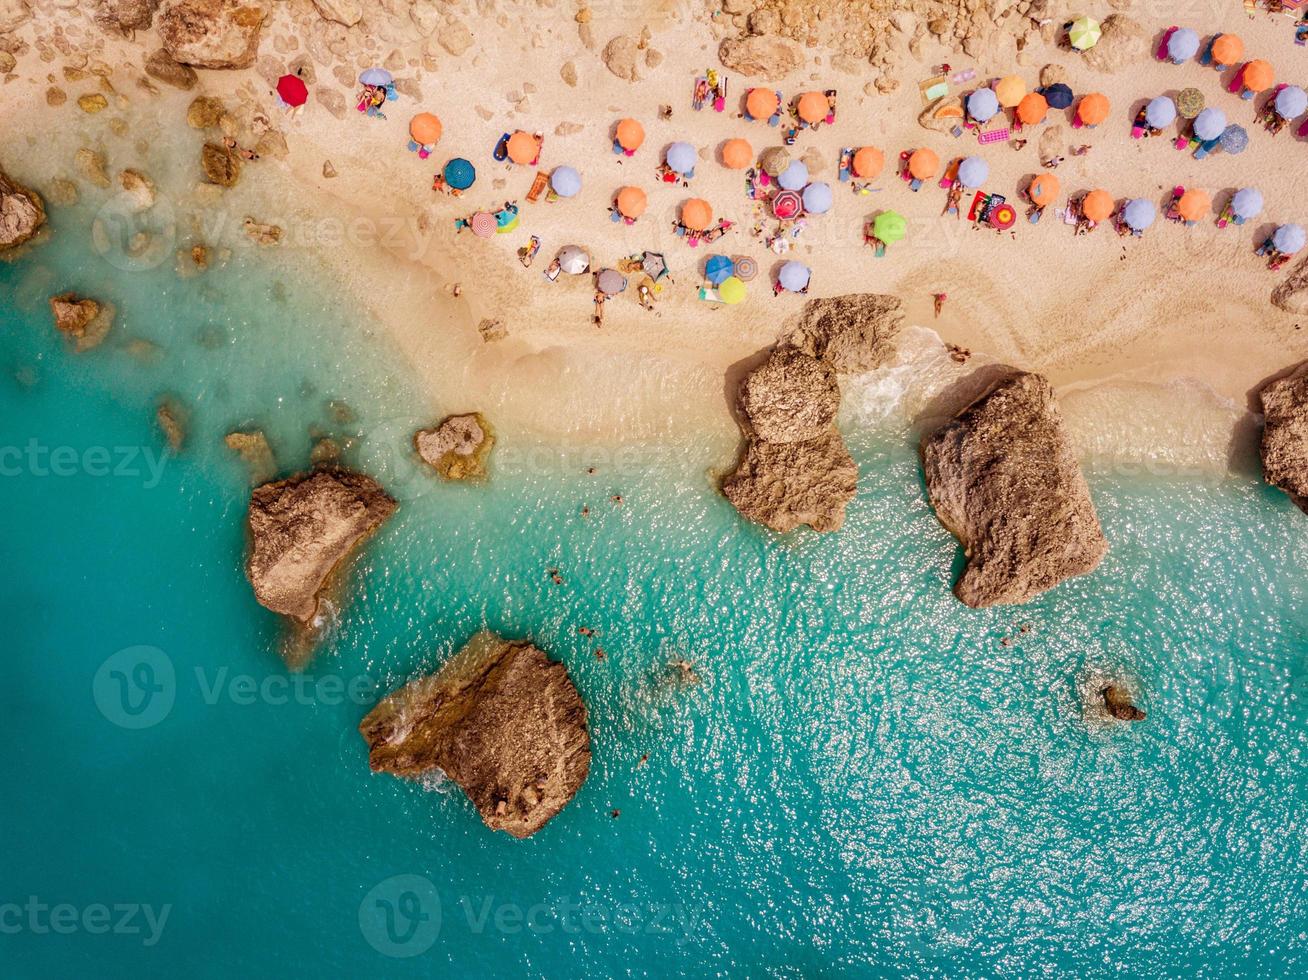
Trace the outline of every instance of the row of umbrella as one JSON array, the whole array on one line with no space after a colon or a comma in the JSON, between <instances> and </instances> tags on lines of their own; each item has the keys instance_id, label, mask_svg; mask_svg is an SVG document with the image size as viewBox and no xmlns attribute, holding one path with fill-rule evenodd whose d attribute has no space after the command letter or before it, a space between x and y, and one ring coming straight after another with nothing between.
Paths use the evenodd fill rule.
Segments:
<instances>
[{"instance_id":1,"label":"row of umbrella","mask_svg":"<svg viewBox=\"0 0 1308 980\"><path fill-rule=\"evenodd\" d=\"M776 91L759 87L748 89L746 96L746 111L751 118L757 120L767 120L777 113L780 106L780 100ZM823 92L811 91L800 94L795 103L796 111L802 121L811 125L821 121L826 118L830 110L828 97Z\"/></svg>"},{"instance_id":2,"label":"row of umbrella","mask_svg":"<svg viewBox=\"0 0 1308 980\"><path fill-rule=\"evenodd\" d=\"M1026 82L1017 74L1003 77L991 87L977 89L968 95L965 105L969 117L981 123L987 122L1003 109L1012 109L1019 121L1025 125L1036 125L1042 122L1050 109L1065 109L1073 105L1076 100L1071 88L1063 83L1056 83L1028 92ZM1100 93L1091 93L1084 96L1077 105L1076 118L1082 125L1095 126L1107 119L1111 108L1108 98Z\"/></svg>"}]
</instances>

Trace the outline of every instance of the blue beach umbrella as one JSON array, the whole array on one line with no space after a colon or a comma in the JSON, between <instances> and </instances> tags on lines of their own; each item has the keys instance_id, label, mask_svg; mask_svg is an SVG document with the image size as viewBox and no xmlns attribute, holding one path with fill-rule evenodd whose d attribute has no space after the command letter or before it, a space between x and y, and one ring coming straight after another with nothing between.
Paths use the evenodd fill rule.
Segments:
<instances>
[{"instance_id":1,"label":"blue beach umbrella","mask_svg":"<svg viewBox=\"0 0 1308 980\"><path fill-rule=\"evenodd\" d=\"M788 190L800 190L809 182L809 176L807 167L801 160L792 160L785 169L776 178L781 188Z\"/></svg>"},{"instance_id":2,"label":"blue beach umbrella","mask_svg":"<svg viewBox=\"0 0 1308 980\"><path fill-rule=\"evenodd\" d=\"M560 197L567 198L574 196L580 191L582 182L580 175L574 168L565 165L556 167L551 174L550 181L552 190Z\"/></svg>"},{"instance_id":3,"label":"blue beach umbrella","mask_svg":"<svg viewBox=\"0 0 1308 980\"><path fill-rule=\"evenodd\" d=\"M831 209L833 201L833 194L829 184L822 182L814 182L806 187L803 192L802 199L805 212L814 215L822 215Z\"/></svg>"},{"instance_id":4,"label":"blue beach umbrella","mask_svg":"<svg viewBox=\"0 0 1308 980\"><path fill-rule=\"evenodd\" d=\"M1153 128L1160 129L1169 125L1175 120L1177 113L1176 105L1171 98L1164 96L1159 96L1150 101L1146 107L1145 113L1148 125Z\"/></svg>"},{"instance_id":5,"label":"blue beach umbrella","mask_svg":"<svg viewBox=\"0 0 1308 980\"><path fill-rule=\"evenodd\" d=\"M1195 56L1198 51L1200 40L1199 35L1194 30L1187 28L1180 28L1172 33L1168 41L1167 53L1170 59L1177 62L1185 61Z\"/></svg>"},{"instance_id":6,"label":"blue beach umbrella","mask_svg":"<svg viewBox=\"0 0 1308 980\"><path fill-rule=\"evenodd\" d=\"M989 175L989 166L985 160L976 156L969 156L962 160L958 169L958 180L966 188L979 188L984 184Z\"/></svg>"},{"instance_id":7,"label":"blue beach umbrella","mask_svg":"<svg viewBox=\"0 0 1308 980\"><path fill-rule=\"evenodd\" d=\"M366 70L359 75L359 81L363 84L373 86L390 86L393 81L393 77L390 72L378 67L374 67Z\"/></svg>"},{"instance_id":8,"label":"blue beach umbrella","mask_svg":"<svg viewBox=\"0 0 1308 980\"><path fill-rule=\"evenodd\" d=\"M1200 112L1193 122L1194 133L1200 139L1206 141L1219 138L1227 124L1225 115L1223 111L1214 107L1209 107Z\"/></svg>"},{"instance_id":9,"label":"blue beach umbrella","mask_svg":"<svg viewBox=\"0 0 1308 980\"><path fill-rule=\"evenodd\" d=\"M1074 98L1073 92L1069 86L1063 83L1056 83L1039 90L1046 100L1050 108L1059 109L1064 109L1072 105Z\"/></svg>"},{"instance_id":10,"label":"blue beach umbrella","mask_svg":"<svg viewBox=\"0 0 1308 980\"><path fill-rule=\"evenodd\" d=\"M705 265L705 278L716 287L735 273L734 261L726 255L715 254L708 258Z\"/></svg>"},{"instance_id":11,"label":"blue beach umbrella","mask_svg":"<svg viewBox=\"0 0 1308 980\"><path fill-rule=\"evenodd\" d=\"M966 107L968 115L979 122L985 122L992 118L999 110L999 104L998 99L993 90L989 88L981 88L968 95Z\"/></svg>"},{"instance_id":12,"label":"blue beach umbrella","mask_svg":"<svg viewBox=\"0 0 1308 980\"><path fill-rule=\"evenodd\" d=\"M1219 144L1224 151L1233 155L1241 152L1248 146L1248 134L1244 128L1234 124L1227 127L1222 133L1219 139Z\"/></svg>"},{"instance_id":13,"label":"blue beach umbrella","mask_svg":"<svg viewBox=\"0 0 1308 980\"><path fill-rule=\"evenodd\" d=\"M474 184L476 177L475 167L467 160L463 158L453 158L446 163L443 173L444 180L449 187L458 190L465 190Z\"/></svg>"},{"instance_id":14,"label":"blue beach umbrella","mask_svg":"<svg viewBox=\"0 0 1308 980\"><path fill-rule=\"evenodd\" d=\"M667 149L665 159L668 166L672 171L681 174L687 174L693 171L697 161L697 155L695 149L687 142L674 142Z\"/></svg>"},{"instance_id":15,"label":"blue beach umbrella","mask_svg":"<svg viewBox=\"0 0 1308 980\"><path fill-rule=\"evenodd\" d=\"M1126 204L1123 214L1123 218L1125 222L1132 230L1141 231L1149 227L1154 221L1156 217L1156 207L1152 202L1142 199L1134 199Z\"/></svg>"},{"instance_id":16,"label":"blue beach umbrella","mask_svg":"<svg viewBox=\"0 0 1308 980\"><path fill-rule=\"evenodd\" d=\"M785 263L781 268L778 275L778 281L784 289L794 292L798 292L806 288L810 280L811 270L806 265L792 260Z\"/></svg>"},{"instance_id":17,"label":"blue beach umbrella","mask_svg":"<svg viewBox=\"0 0 1308 980\"><path fill-rule=\"evenodd\" d=\"M1255 188L1244 188L1237 191L1230 202L1233 213L1243 219L1250 219L1261 213L1264 203L1262 193Z\"/></svg>"},{"instance_id":18,"label":"blue beach umbrella","mask_svg":"<svg viewBox=\"0 0 1308 980\"><path fill-rule=\"evenodd\" d=\"M1288 85L1277 93L1274 104L1276 112L1283 118L1287 120L1295 118L1308 109L1308 93L1298 86Z\"/></svg>"},{"instance_id":19,"label":"blue beach umbrella","mask_svg":"<svg viewBox=\"0 0 1308 980\"><path fill-rule=\"evenodd\" d=\"M1299 224L1286 224L1278 227L1273 234L1272 239L1273 245L1279 252L1289 255L1297 252L1304 247L1306 239L1305 229Z\"/></svg>"}]
</instances>

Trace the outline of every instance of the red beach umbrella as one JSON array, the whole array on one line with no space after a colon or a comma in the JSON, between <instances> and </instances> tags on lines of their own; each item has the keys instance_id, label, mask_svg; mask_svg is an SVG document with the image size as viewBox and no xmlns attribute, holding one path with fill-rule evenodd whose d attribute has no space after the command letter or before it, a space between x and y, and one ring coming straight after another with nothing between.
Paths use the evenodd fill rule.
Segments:
<instances>
[{"instance_id":1,"label":"red beach umbrella","mask_svg":"<svg viewBox=\"0 0 1308 980\"><path fill-rule=\"evenodd\" d=\"M791 190L782 190L773 197L771 203L771 209L775 217L784 220L795 218L803 211L802 198L799 192Z\"/></svg>"},{"instance_id":2,"label":"red beach umbrella","mask_svg":"<svg viewBox=\"0 0 1308 980\"><path fill-rule=\"evenodd\" d=\"M1014 209L1011 205L1004 203L995 208L989 218L991 225L999 230L1004 230L1012 227L1016 220L1016 213Z\"/></svg>"},{"instance_id":3,"label":"red beach umbrella","mask_svg":"<svg viewBox=\"0 0 1308 980\"><path fill-rule=\"evenodd\" d=\"M308 90L303 80L294 75L288 74L281 76L277 83L276 90L280 98L291 107L303 106L307 101Z\"/></svg>"}]
</instances>

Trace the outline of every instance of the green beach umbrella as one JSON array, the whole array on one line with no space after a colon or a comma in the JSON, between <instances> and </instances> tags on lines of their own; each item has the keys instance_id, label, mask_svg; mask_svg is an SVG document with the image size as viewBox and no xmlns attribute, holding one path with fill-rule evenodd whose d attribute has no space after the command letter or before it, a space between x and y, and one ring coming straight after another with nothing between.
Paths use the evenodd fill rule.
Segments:
<instances>
[{"instance_id":1,"label":"green beach umbrella","mask_svg":"<svg viewBox=\"0 0 1308 980\"><path fill-rule=\"evenodd\" d=\"M719 299L725 304L734 305L743 301L746 295L746 285L738 278L732 275L718 285L717 290Z\"/></svg>"},{"instance_id":2,"label":"green beach umbrella","mask_svg":"<svg viewBox=\"0 0 1308 980\"><path fill-rule=\"evenodd\" d=\"M875 218L873 224L873 234L879 240L887 244L891 244L901 240L905 237L907 226L905 218L896 211L884 211Z\"/></svg>"},{"instance_id":3,"label":"green beach umbrella","mask_svg":"<svg viewBox=\"0 0 1308 980\"><path fill-rule=\"evenodd\" d=\"M1073 47L1082 51L1090 50L1101 38L1102 30L1098 21L1089 17L1081 16L1074 21L1069 31L1069 38Z\"/></svg>"}]
</instances>

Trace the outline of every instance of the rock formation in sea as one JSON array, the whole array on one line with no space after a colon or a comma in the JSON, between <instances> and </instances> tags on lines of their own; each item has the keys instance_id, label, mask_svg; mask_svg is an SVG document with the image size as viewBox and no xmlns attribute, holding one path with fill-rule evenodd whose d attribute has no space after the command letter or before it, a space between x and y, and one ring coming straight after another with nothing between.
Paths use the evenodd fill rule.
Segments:
<instances>
[{"instance_id":1,"label":"rock formation in sea","mask_svg":"<svg viewBox=\"0 0 1308 980\"><path fill-rule=\"evenodd\" d=\"M1101 694L1105 708L1109 716L1116 720L1131 722L1144 720L1147 714L1135 704L1133 697L1128 689L1118 684L1110 684L1102 688Z\"/></svg>"},{"instance_id":2,"label":"rock formation in sea","mask_svg":"<svg viewBox=\"0 0 1308 980\"><path fill-rule=\"evenodd\" d=\"M248 68L255 62L266 11L261 4L252 0L166 0L158 14L157 27L165 51L177 63L195 68L218 69Z\"/></svg>"},{"instance_id":3,"label":"rock formation in sea","mask_svg":"<svg viewBox=\"0 0 1308 980\"><path fill-rule=\"evenodd\" d=\"M198 75L193 68L179 63L165 50L161 48L149 54L144 65L146 73L151 77L172 87L184 90L191 90L198 82Z\"/></svg>"},{"instance_id":4,"label":"rock formation in sea","mask_svg":"<svg viewBox=\"0 0 1308 980\"><path fill-rule=\"evenodd\" d=\"M113 308L91 299L77 297L74 293L68 292L51 297L49 301L56 329L72 341L76 352L81 353L96 347L103 341L111 326L113 317Z\"/></svg>"},{"instance_id":5,"label":"rock formation in sea","mask_svg":"<svg viewBox=\"0 0 1308 980\"><path fill-rule=\"evenodd\" d=\"M248 431L237 430L228 433L224 438L225 446L238 456L248 469L251 483L256 485L266 482L274 476L277 470L276 459L264 433L259 429Z\"/></svg>"},{"instance_id":6,"label":"rock formation in sea","mask_svg":"<svg viewBox=\"0 0 1308 980\"><path fill-rule=\"evenodd\" d=\"M488 422L479 412L447 416L436 427L417 431L414 436L414 447L422 459L447 480L464 480L486 476L486 464L495 442L494 434Z\"/></svg>"},{"instance_id":7,"label":"rock formation in sea","mask_svg":"<svg viewBox=\"0 0 1308 980\"><path fill-rule=\"evenodd\" d=\"M953 589L960 600L971 607L1023 603L1070 577L1093 571L1108 549L1083 475L1067 439L1050 383L1040 375L1016 372L1003 378L956 417L923 440L923 462L928 495L941 523L960 540L969 563Z\"/></svg>"},{"instance_id":8,"label":"rock formation in sea","mask_svg":"<svg viewBox=\"0 0 1308 980\"><path fill-rule=\"evenodd\" d=\"M438 771L461 786L488 827L522 839L536 833L573 798L587 777L591 757L586 708L564 665L531 643L509 641L487 631L477 635L436 673L418 677L382 700L363 720L358 729L368 745L371 770L419 780Z\"/></svg>"},{"instance_id":9,"label":"rock formation in sea","mask_svg":"<svg viewBox=\"0 0 1308 980\"><path fill-rule=\"evenodd\" d=\"M904 324L901 303L896 297L879 294L852 294L808 301L798 317L783 328L777 348L741 382L738 397L746 444L735 470L722 481L722 492L743 516L784 534L804 523L818 531L835 531L843 525L845 509L857 490L857 469L834 422L841 401L837 375L874 369L885 363L894 351L894 340Z\"/></svg>"},{"instance_id":10,"label":"rock formation in sea","mask_svg":"<svg viewBox=\"0 0 1308 980\"><path fill-rule=\"evenodd\" d=\"M307 627L318 615L320 597L333 571L396 510L396 503L371 477L342 469L322 469L258 487L252 491L247 521L251 546L245 569L259 603Z\"/></svg>"},{"instance_id":11,"label":"rock formation in sea","mask_svg":"<svg viewBox=\"0 0 1308 980\"><path fill-rule=\"evenodd\" d=\"M179 453L184 446L188 433L189 413L179 399L172 395L163 395L158 399L155 416L157 425L164 436L169 448L173 454Z\"/></svg>"},{"instance_id":12,"label":"rock formation in sea","mask_svg":"<svg viewBox=\"0 0 1308 980\"><path fill-rule=\"evenodd\" d=\"M47 220L43 203L39 194L14 182L0 166L0 253L24 244L34 237Z\"/></svg>"},{"instance_id":13,"label":"rock formation in sea","mask_svg":"<svg viewBox=\"0 0 1308 980\"><path fill-rule=\"evenodd\" d=\"M1261 445L1262 466L1266 482L1285 491L1300 508L1308 512L1308 360L1289 372L1265 385L1259 393L1264 418Z\"/></svg>"}]
</instances>

